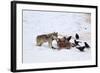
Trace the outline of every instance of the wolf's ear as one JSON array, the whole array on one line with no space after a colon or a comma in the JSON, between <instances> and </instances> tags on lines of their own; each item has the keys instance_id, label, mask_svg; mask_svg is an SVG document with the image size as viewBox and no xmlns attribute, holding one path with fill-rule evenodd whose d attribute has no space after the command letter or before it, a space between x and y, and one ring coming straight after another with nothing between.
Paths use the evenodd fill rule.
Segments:
<instances>
[{"instance_id":1,"label":"wolf's ear","mask_svg":"<svg viewBox=\"0 0 100 73\"><path fill-rule=\"evenodd\" d=\"M56 34L56 32L52 32L55 34Z\"/></svg>"},{"instance_id":2,"label":"wolf's ear","mask_svg":"<svg viewBox=\"0 0 100 73\"><path fill-rule=\"evenodd\" d=\"M58 32L54 32L55 35L58 36Z\"/></svg>"},{"instance_id":3,"label":"wolf's ear","mask_svg":"<svg viewBox=\"0 0 100 73\"><path fill-rule=\"evenodd\" d=\"M55 33L58 35L58 32Z\"/></svg>"},{"instance_id":4,"label":"wolf's ear","mask_svg":"<svg viewBox=\"0 0 100 73\"><path fill-rule=\"evenodd\" d=\"M66 38L69 42L70 41L72 37L73 36L68 36L70 37Z\"/></svg>"},{"instance_id":5,"label":"wolf's ear","mask_svg":"<svg viewBox=\"0 0 100 73\"><path fill-rule=\"evenodd\" d=\"M57 34L59 33L57 32L53 32Z\"/></svg>"},{"instance_id":6,"label":"wolf's ear","mask_svg":"<svg viewBox=\"0 0 100 73\"><path fill-rule=\"evenodd\" d=\"M66 39L68 38L64 37L63 36L64 40L68 40Z\"/></svg>"}]
</instances>

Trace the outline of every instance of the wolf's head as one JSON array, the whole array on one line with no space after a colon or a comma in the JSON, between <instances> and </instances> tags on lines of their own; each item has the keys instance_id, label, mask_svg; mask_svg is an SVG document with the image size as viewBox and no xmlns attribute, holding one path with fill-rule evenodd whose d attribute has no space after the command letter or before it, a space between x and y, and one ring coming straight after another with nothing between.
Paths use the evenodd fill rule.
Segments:
<instances>
[{"instance_id":1,"label":"wolf's head","mask_svg":"<svg viewBox=\"0 0 100 73\"><path fill-rule=\"evenodd\" d=\"M54 32L51 34L53 39L56 40L58 37L58 32Z\"/></svg>"}]
</instances>

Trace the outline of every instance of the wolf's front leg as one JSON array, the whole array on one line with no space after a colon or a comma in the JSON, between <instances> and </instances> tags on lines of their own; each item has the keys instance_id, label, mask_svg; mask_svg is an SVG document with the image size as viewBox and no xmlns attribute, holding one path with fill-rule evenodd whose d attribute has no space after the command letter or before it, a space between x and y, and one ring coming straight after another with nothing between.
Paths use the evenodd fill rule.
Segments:
<instances>
[{"instance_id":1,"label":"wolf's front leg","mask_svg":"<svg viewBox=\"0 0 100 73\"><path fill-rule=\"evenodd\" d=\"M48 43L49 44L49 48L52 48L52 40L49 40Z\"/></svg>"}]
</instances>

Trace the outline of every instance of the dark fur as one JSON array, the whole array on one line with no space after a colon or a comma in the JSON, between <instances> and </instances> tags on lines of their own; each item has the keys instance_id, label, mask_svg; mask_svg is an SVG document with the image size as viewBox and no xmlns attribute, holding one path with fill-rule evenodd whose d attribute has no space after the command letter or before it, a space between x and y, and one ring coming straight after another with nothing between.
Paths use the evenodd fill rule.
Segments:
<instances>
[{"instance_id":1,"label":"dark fur","mask_svg":"<svg viewBox=\"0 0 100 73\"><path fill-rule=\"evenodd\" d=\"M71 36L67 37L69 38L64 37L62 38L58 38L57 40L57 44L58 48L52 47L54 49L64 49L62 48L70 49L72 46L71 42L69 42L71 38Z\"/></svg>"}]
</instances>

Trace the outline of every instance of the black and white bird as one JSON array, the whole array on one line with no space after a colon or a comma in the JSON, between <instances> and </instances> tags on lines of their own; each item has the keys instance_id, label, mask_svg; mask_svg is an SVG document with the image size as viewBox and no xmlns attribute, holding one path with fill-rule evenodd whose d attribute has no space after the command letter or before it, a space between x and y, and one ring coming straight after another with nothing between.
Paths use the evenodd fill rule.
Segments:
<instances>
[{"instance_id":1,"label":"black and white bird","mask_svg":"<svg viewBox=\"0 0 100 73\"><path fill-rule=\"evenodd\" d=\"M84 52L85 46L81 46L79 47L75 47L82 52Z\"/></svg>"},{"instance_id":2,"label":"black and white bird","mask_svg":"<svg viewBox=\"0 0 100 73\"><path fill-rule=\"evenodd\" d=\"M88 42L84 42L86 48L90 48L90 46L86 43Z\"/></svg>"},{"instance_id":3,"label":"black and white bird","mask_svg":"<svg viewBox=\"0 0 100 73\"><path fill-rule=\"evenodd\" d=\"M75 38L78 39L79 39L79 36L76 32Z\"/></svg>"},{"instance_id":4,"label":"black and white bird","mask_svg":"<svg viewBox=\"0 0 100 73\"><path fill-rule=\"evenodd\" d=\"M79 45L80 41L74 40L74 42L76 46Z\"/></svg>"}]
</instances>

